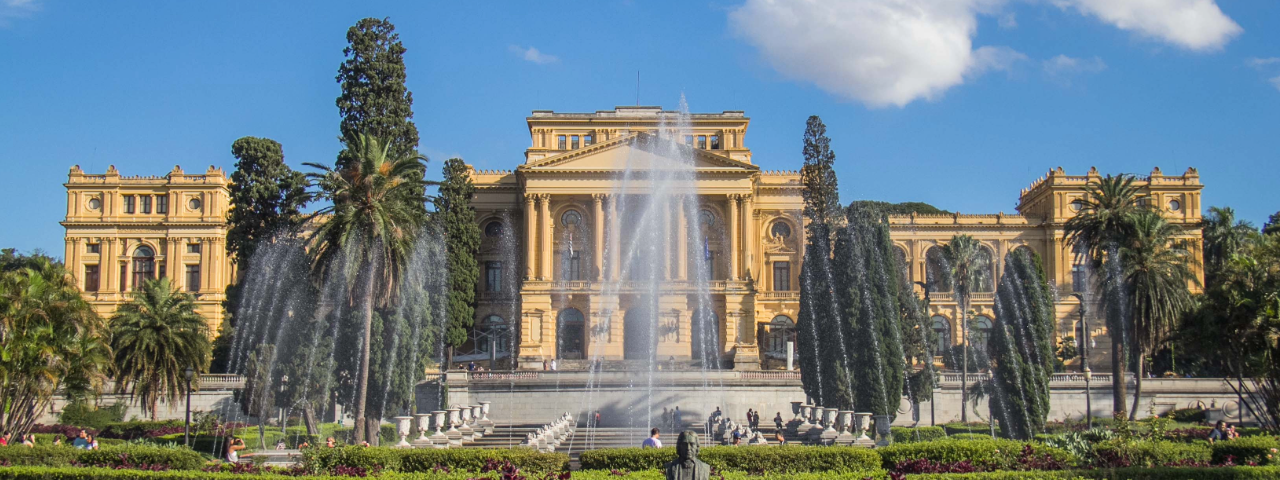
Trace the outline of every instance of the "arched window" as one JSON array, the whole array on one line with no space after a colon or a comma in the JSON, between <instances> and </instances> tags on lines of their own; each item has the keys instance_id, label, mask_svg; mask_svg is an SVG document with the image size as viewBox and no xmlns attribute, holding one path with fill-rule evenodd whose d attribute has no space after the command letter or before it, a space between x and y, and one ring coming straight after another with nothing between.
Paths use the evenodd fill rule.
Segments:
<instances>
[{"instance_id":1,"label":"arched window","mask_svg":"<svg viewBox=\"0 0 1280 480\"><path fill-rule=\"evenodd\" d=\"M944 255L941 247L933 246L926 251L926 284L931 292L952 292L950 272L947 261Z\"/></svg>"},{"instance_id":2,"label":"arched window","mask_svg":"<svg viewBox=\"0 0 1280 480\"><path fill-rule=\"evenodd\" d=\"M1088 256L1087 250L1082 243L1076 243L1072 249L1073 254L1072 273L1072 291L1078 293L1086 293L1088 290L1088 268L1087 264Z\"/></svg>"},{"instance_id":3,"label":"arched window","mask_svg":"<svg viewBox=\"0 0 1280 480\"><path fill-rule=\"evenodd\" d=\"M498 237L502 235L503 231L503 226L501 222L497 220L494 220L487 223L484 228L484 232L487 237Z\"/></svg>"},{"instance_id":4,"label":"arched window","mask_svg":"<svg viewBox=\"0 0 1280 480\"><path fill-rule=\"evenodd\" d=\"M584 357L585 318L579 310L574 308L568 308L561 311L557 319L557 357L565 359L580 359Z\"/></svg>"},{"instance_id":5,"label":"arched window","mask_svg":"<svg viewBox=\"0 0 1280 480\"><path fill-rule=\"evenodd\" d=\"M787 352L787 343L795 345L796 339L796 332L794 320L784 315L778 315L773 318L766 327L765 339L765 353L768 357L785 359Z\"/></svg>"},{"instance_id":6,"label":"arched window","mask_svg":"<svg viewBox=\"0 0 1280 480\"><path fill-rule=\"evenodd\" d=\"M936 342L934 346L935 355L942 355L951 345L951 327L950 323L945 317L939 316L933 316L931 319L931 327L936 336Z\"/></svg>"},{"instance_id":7,"label":"arched window","mask_svg":"<svg viewBox=\"0 0 1280 480\"><path fill-rule=\"evenodd\" d=\"M155 279L155 267L154 252L149 246L140 246L135 250L132 261L133 265L133 280L132 285L134 289L140 288L146 281Z\"/></svg>"},{"instance_id":8,"label":"arched window","mask_svg":"<svg viewBox=\"0 0 1280 480\"><path fill-rule=\"evenodd\" d=\"M977 281L973 289L974 292L994 292L994 281L996 264L994 258L994 254L989 247L983 246L978 251L979 260L975 263L980 267L976 273Z\"/></svg>"},{"instance_id":9,"label":"arched window","mask_svg":"<svg viewBox=\"0 0 1280 480\"><path fill-rule=\"evenodd\" d=\"M717 226L718 222L715 214L710 209L701 209L698 214L698 220L701 234L701 238L695 246L696 251L689 251L691 263L701 269L700 275L704 275L707 280L716 280L716 252L719 243L717 239L723 234L722 229Z\"/></svg>"},{"instance_id":10,"label":"arched window","mask_svg":"<svg viewBox=\"0 0 1280 480\"><path fill-rule=\"evenodd\" d=\"M509 355L511 346L511 337L509 325L504 319L496 315L490 315L481 320L473 331L473 341L476 352L488 356L495 352L498 359Z\"/></svg>"},{"instance_id":11,"label":"arched window","mask_svg":"<svg viewBox=\"0 0 1280 480\"><path fill-rule=\"evenodd\" d=\"M774 221L770 229L771 236L783 239L789 239L792 233L792 230L789 224L784 221Z\"/></svg>"},{"instance_id":12,"label":"arched window","mask_svg":"<svg viewBox=\"0 0 1280 480\"><path fill-rule=\"evenodd\" d=\"M971 346L985 352L986 347L993 324L992 320L988 317L980 315L973 318L970 322L970 335L972 342Z\"/></svg>"},{"instance_id":13,"label":"arched window","mask_svg":"<svg viewBox=\"0 0 1280 480\"><path fill-rule=\"evenodd\" d=\"M567 210L562 216L561 220L563 225L567 227L576 227L580 225L582 220L581 214L576 210Z\"/></svg>"},{"instance_id":14,"label":"arched window","mask_svg":"<svg viewBox=\"0 0 1280 480\"><path fill-rule=\"evenodd\" d=\"M560 219L561 226L557 230L556 253L559 263L559 271L555 279L562 281L580 281L586 279L588 275L583 266L585 257L586 263L590 264L590 236L586 228L582 213L574 208L562 212Z\"/></svg>"}]
</instances>

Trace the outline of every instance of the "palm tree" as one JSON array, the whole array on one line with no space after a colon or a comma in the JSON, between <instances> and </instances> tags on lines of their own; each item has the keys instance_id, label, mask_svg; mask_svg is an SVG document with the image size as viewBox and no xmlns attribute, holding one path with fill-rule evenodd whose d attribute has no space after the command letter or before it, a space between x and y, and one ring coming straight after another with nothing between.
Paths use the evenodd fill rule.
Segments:
<instances>
[{"instance_id":1,"label":"palm tree","mask_svg":"<svg viewBox=\"0 0 1280 480\"><path fill-rule=\"evenodd\" d=\"M1135 420L1142 388L1143 372L1146 356L1169 338L1184 314L1193 308L1193 299L1189 286L1200 284L1193 270L1195 259L1189 248L1189 242L1177 237L1185 232L1181 227L1170 223L1157 211L1149 210L1136 216L1131 238L1120 250L1124 280L1129 287L1133 326L1133 348L1136 354L1136 380L1133 405L1129 420Z\"/></svg>"},{"instance_id":2,"label":"palm tree","mask_svg":"<svg viewBox=\"0 0 1280 480\"><path fill-rule=\"evenodd\" d=\"M55 391L66 386L69 394L92 395L101 384L94 382L106 367L95 352L81 348L103 334L103 321L81 295L71 275L58 263L37 256L16 270L0 274L0 430L21 435L30 429L38 415L48 409Z\"/></svg>"},{"instance_id":3,"label":"palm tree","mask_svg":"<svg viewBox=\"0 0 1280 480\"><path fill-rule=\"evenodd\" d=\"M161 398L172 404L178 402L185 390L184 369L192 368L199 372L206 371L210 360L211 344L205 319L196 313L194 300L190 295L174 290L169 278L147 281L134 293L131 301L120 307L110 321L116 373L116 393L129 393L132 399L138 399L144 413L149 413L154 421L157 415L156 406Z\"/></svg>"},{"instance_id":4,"label":"palm tree","mask_svg":"<svg viewBox=\"0 0 1280 480\"><path fill-rule=\"evenodd\" d=\"M982 244L971 235L955 235L946 246L942 246L943 257L946 261L960 313L962 330L962 352L963 360L961 372L962 382L962 401L961 422L967 422L968 385L967 380L969 353L969 336L968 317L971 295L975 289L981 289L985 279L989 279L990 258L983 249Z\"/></svg>"},{"instance_id":5,"label":"palm tree","mask_svg":"<svg viewBox=\"0 0 1280 480\"><path fill-rule=\"evenodd\" d=\"M1119 256L1118 249L1132 237L1136 218L1149 208L1140 203L1141 195L1132 175L1106 176L1083 187L1085 194L1079 201L1079 211L1064 226L1067 242L1084 253L1095 271L1118 272L1118 268L1108 264ZM1113 412L1126 412L1126 387L1123 373L1125 369L1124 349L1121 339L1127 326L1120 307L1128 296L1124 283L1120 281L1103 282L1103 292L1106 308L1107 327L1112 337L1112 364ZM1105 273L1104 278L1120 277L1119 273Z\"/></svg>"},{"instance_id":6,"label":"palm tree","mask_svg":"<svg viewBox=\"0 0 1280 480\"><path fill-rule=\"evenodd\" d=\"M308 175L320 189L313 196L333 203L315 214L330 216L309 238L313 277L319 281L337 275L344 280L351 301L358 304L363 323L358 376L356 380L355 439L357 443L376 437L378 419L373 419L373 429L369 432L366 418L373 309L389 305L399 285L404 267L409 261L415 240L426 222L423 206L427 199L422 188L435 183L423 181L427 158L418 154L394 156L389 149L390 143L364 134L348 136L346 143L354 160L337 169L317 164L306 164L320 171Z\"/></svg>"},{"instance_id":7,"label":"palm tree","mask_svg":"<svg viewBox=\"0 0 1280 480\"><path fill-rule=\"evenodd\" d=\"M1215 284L1217 275L1225 269L1233 256L1248 244L1257 231L1248 221L1235 221L1234 210L1229 207L1210 207L1201 224L1204 247L1204 253L1206 272L1206 284L1211 285Z\"/></svg>"}]
</instances>

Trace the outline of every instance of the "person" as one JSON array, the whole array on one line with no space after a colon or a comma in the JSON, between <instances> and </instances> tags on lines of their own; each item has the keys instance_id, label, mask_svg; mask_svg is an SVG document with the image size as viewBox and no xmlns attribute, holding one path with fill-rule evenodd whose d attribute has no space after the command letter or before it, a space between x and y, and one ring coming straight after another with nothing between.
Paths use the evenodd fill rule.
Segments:
<instances>
[{"instance_id":1,"label":"person","mask_svg":"<svg viewBox=\"0 0 1280 480\"><path fill-rule=\"evenodd\" d=\"M718 405L712 415L713 420L717 420L723 415L721 410L719 406Z\"/></svg>"},{"instance_id":2,"label":"person","mask_svg":"<svg viewBox=\"0 0 1280 480\"><path fill-rule=\"evenodd\" d=\"M246 448L243 440L233 436L228 438L228 442L225 455L226 461L230 463L238 463L239 459L238 451Z\"/></svg>"},{"instance_id":3,"label":"person","mask_svg":"<svg viewBox=\"0 0 1280 480\"><path fill-rule=\"evenodd\" d=\"M671 418L669 410L665 406L663 409L661 419L661 425L665 428L670 428L670 422Z\"/></svg>"},{"instance_id":4,"label":"person","mask_svg":"<svg viewBox=\"0 0 1280 480\"><path fill-rule=\"evenodd\" d=\"M677 429L681 427L680 410L677 405L672 413L672 421L673 429Z\"/></svg>"},{"instance_id":5,"label":"person","mask_svg":"<svg viewBox=\"0 0 1280 480\"><path fill-rule=\"evenodd\" d=\"M749 408L747 412L746 413L746 421L747 425L753 428L754 428L753 420L754 416L754 410Z\"/></svg>"},{"instance_id":6,"label":"person","mask_svg":"<svg viewBox=\"0 0 1280 480\"><path fill-rule=\"evenodd\" d=\"M63 437L60 435L56 436L55 436L53 443L53 446L59 446L63 445Z\"/></svg>"},{"instance_id":7,"label":"person","mask_svg":"<svg viewBox=\"0 0 1280 480\"><path fill-rule=\"evenodd\" d=\"M594 414L594 423L595 427L599 427L601 423L601 415L599 411L597 410Z\"/></svg>"},{"instance_id":8,"label":"person","mask_svg":"<svg viewBox=\"0 0 1280 480\"><path fill-rule=\"evenodd\" d=\"M547 371L549 369L548 366L548 362L545 360L543 360L542 363L542 369L543 371Z\"/></svg>"},{"instance_id":9,"label":"person","mask_svg":"<svg viewBox=\"0 0 1280 480\"><path fill-rule=\"evenodd\" d=\"M336 448L336 443L334 437L330 436L331 437L327 437L325 445L326 448Z\"/></svg>"},{"instance_id":10,"label":"person","mask_svg":"<svg viewBox=\"0 0 1280 480\"><path fill-rule=\"evenodd\" d=\"M87 434L85 430L81 430L72 444L74 448L83 449L87 449L89 445L87 438Z\"/></svg>"},{"instance_id":11,"label":"person","mask_svg":"<svg viewBox=\"0 0 1280 480\"><path fill-rule=\"evenodd\" d=\"M1227 435L1226 421L1219 420L1209 435L1208 439L1211 444L1219 440L1228 440Z\"/></svg>"},{"instance_id":12,"label":"person","mask_svg":"<svg viewBox=\"0 0 1280 480\"><path fill-rule=\"evenodd\" d=\"M1233 440L1239 438L1240 434L1236 430L1234 425L1227 425L1226 438L1228 440Z\"/></svg>"},{"instance_id":13,"label":"person","mask_svg":"<svg viewBox=\"0 0 1280 480\"><path fill-rule=\"evenodd\" d=\"M662 448L662 444L659 438L660 436L660 432L659 428L652 428L649 437L643 441L641 447L644 448Z\"/></svg>"},{"instance_id":14,"label":"person","mask_svg":"<svg viewBox=\"0 0 1280 480\"><path fill-rule=\"evenodd\" d=\"M280 440L276 445L276 450L285 450L286 448L286 444L284 440Z\"/></svg>"},{"instance_id":15,"label":"person","mask_svg":"<svg viewBox=\"0 0 1280 480\"><path fill-rule=\"evenodd\" d=\"M558 364L556 359L552 359L550 364L550 368L553 372L558 370Z\"/></svg>"},{"instance_id":16,"label":"person","mask_svg":"<svg viewBox=\"0 0 1280 480\"><path fill-rule=\"evenodd\" d=\"M370 447L370 445L368 441L362 441L361 444L362 447Z\"/></svg>"},{"instance_id":17,"label":"person","mask_svg":"<svg viewBox=\"0 0 1280 480\"><path fill-rule=\"evenodd\" d=\"M787 443L784 435L781 429L780 429L775 432L775 439L779 445L786 445Z\"/></svg>"},{"instance_id":18,"label":"person","mask_svg":"<svg viewBox=\"0 0 1280 480\"><path fill-rule=\"evenodd\" d=\"M741 431L741 427L734 429L732 433L732 445L736 446L740 445L741 438L742 436Z\"/></svg>"},{"instance_id":19,"label":"person","mask_svg":"<svg viewBox=\"0 0 1280 480\"><path fill-rule=\"evenodd\" d=\"M11 434L7 432L2 433L4 434L0 434L0 446L7 446L9 445L9 441L11 437Z\"/></svg>"},{"instance_id":20,"label":"person","mask_svg":"<svg viewBox=\"0 0 1280 480\"><path fill-rule=\"evenodd\" d=\"M88 444L87 450L99 450L99 444L97 440L92 435L87 436Z\"/></svg>"},{"instance_id":21,"label":"person","mask_svg":"<svg viewBox=\"0 0 1280 480\"><path fill-rule=\"evenodd\" d=\"M753 430L759 430L760 418L759 411L754 411L751 424Z\"/></svg>"},{"instance_id":22,"label":"person","mask_svg":"<svg viewBox=\"0 0 1280 480\"><path fill-rule=\"evenodd\" d=\"M468 362L467 370L470 372L474 372L476 369L476 365L473 360L473 362Z\"/></svg>"},{"instance_id":23,"label":"person","mask_svg":"<svg viewBox=\"0 0 1280 480\"><path fill-rule=\"evenodd\" d=\"M22 445L33 448L35 445L35 439L33 434L26 434L23 438Z\"/></svg>"},{"instance_id":24,"label":"person","mask_svg":"<svg viewBox=\"0 0 1280 480\"><path fill-rule=\"evenodd\" d=\"M774 419L775 427L779 431L783 429L784 423L783 418L780 412L777 413Z\"/></svg>"}]
</instances>

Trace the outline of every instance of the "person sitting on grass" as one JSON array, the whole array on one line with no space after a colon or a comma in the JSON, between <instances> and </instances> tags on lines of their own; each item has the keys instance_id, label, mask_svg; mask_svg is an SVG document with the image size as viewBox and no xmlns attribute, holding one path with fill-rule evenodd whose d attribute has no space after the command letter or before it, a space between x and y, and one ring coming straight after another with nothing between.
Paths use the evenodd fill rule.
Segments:
<instances>
[{"instance_id":1,"label":"person sitting on grass","mask_svg":"<svg viewBox=\"0 0 1280 480\"><path fill-rule=\"evenodd\" d=\"M33 434L26 434L23 439L22 445L32 448L35 446L35 439Z\"/></svg>"},{"instance_id":2,"label":"person sitting on grass","mask_svg":"<svg viewBox=\"0 0 1280 480\"><path fill-rule=\"evenodd\" d=\"M81 429L77 437L73 442L73 447L80 449L87 449L89 445L87 438L87 432Z\"/></svg>"},{"instance_id":3,"label":"person sitting on grass","mask_svg":"<svg viewBox=\"0 0 1280 480\"><path fill-rule=\"evenodd\" d=\"M1208 440L1211 444L1220 440L1228 440L1226 422L1219 420L1208 436Z\"/></svg>"}]
</instances>

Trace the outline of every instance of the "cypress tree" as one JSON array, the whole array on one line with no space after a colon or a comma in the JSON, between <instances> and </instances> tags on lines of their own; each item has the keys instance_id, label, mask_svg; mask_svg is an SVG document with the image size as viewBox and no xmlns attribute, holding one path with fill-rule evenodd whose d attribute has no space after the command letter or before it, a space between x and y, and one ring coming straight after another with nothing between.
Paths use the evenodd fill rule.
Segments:
<instances>
[{"instance_id":1,"label":"cypress tree","mask_svg":"<svg viewBox=\"0 0 1280 480\"><path fill-rule=\"evenodd\" d=\"M839 233L835 250L836 289L837 297L851 328L847 329L851 376L857 382L853 389L854 407L878 415L895 416L902 397L905 369L905 361L902 344L899 270L889 233L887 219L873 210L852 207L847 212L847 224Z\"/></svg>"},{"instance_id":2,"label":"cypress tree","mask_svg":"<svg viewBox=\"0 0 1280 480\"><path fill-rule=\"evenodd\" d=\"M446 251L449 276L447 323L445 334L445 343L451 349L464 343L474 323L476 300L476 290L479 274L476 256L479 250L481 233L471 201L475 188L466 165L461 159L454 158L445 162L442 182L436 202L437 214L446 238ZM515 266L503 266L510 269Z\"/></svg>"},{"instance_id":3,"label":"cypress tree","mask_svg":"<svg viewBox=\"0 0 1280 480\"><path fill-rule=\"evenodd\" d=\"M1038 259L1025 251L1015 250L1005 256L1005 272L998 287L995 306L995 323L989 343L990 356L994 360L993 383L994 396L988 400L992 417L1000 419L1002 435L1010 438L1026 440L1043 431L1049 411L1049 381L1053 368L1053 354L1054 308L1053 295Z\"/></svg>"},{"instance_id":4,"label":"cypress tree","mask_svg":"<svg viewBox=\"0 0 1280 480\"><path fill-rule=\"evenodd\" d=\"M272 139L247 136L236 140L231 147L232 154L237 160L231 179L230 193L231 207L228 217L227 251L235 258L240 271L246 270L249 262L259 243L270 238L280 232L294 228L302 218L300 212L306 203L306 178L302 172L292 170L284 161L282 146Z\"/></svg>"},{"instance_id":5,"label":"cypress tree","mask_svg":"<svg viewBox=\"0 0 1280 480\"><path fill-rule=\"evenodd\" d=\"M803 140L804 166L802 170L804 213L807 220L805 257L800 272L801 307L797 317L797 351L805 394L823 406L834 406L839 402L837 392L847 393L849 389L846 367L838 342L832 342L837 328L833 323L838 317L831 291L831 237L834 223L839 215L840 205L834 164L835 154L830 148L830 139L825 136L826 127L818 116L812 116L807 120Z\"/></svg>"},{"instance_id":6,"label":"cypress tree","mask_svg":"<svg viewBox=\"0 0 1280 480\"><path fill-rule=\"evenodd\" d=\"M340 66L337 77L343 93L335 100L342 119L340 126L341 139L352 138L355 133L362 133L389 142L390 158L398 158L415 153L419 142L418 130L413 122L412 94L405 85L407 74L403 56L406 51L389 19L364 18L348 29L346 36L349 45L342 51L347 59ZM355 157L348 147L339 154L337 166L339 170Z\"/></svg>"}]
</instances>

